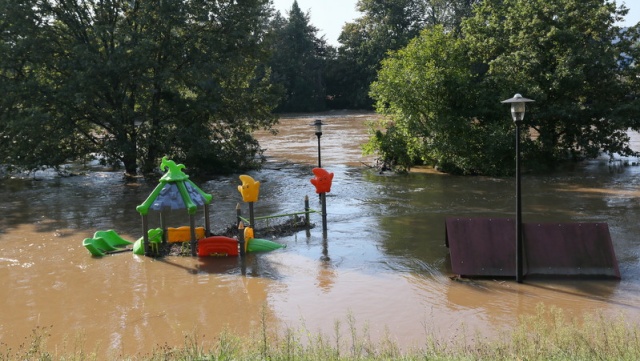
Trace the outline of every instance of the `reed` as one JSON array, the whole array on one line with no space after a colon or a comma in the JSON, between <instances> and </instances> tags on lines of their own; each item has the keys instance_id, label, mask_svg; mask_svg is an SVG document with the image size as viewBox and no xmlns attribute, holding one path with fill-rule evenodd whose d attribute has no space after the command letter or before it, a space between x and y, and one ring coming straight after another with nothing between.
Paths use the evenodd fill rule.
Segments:
<instances>
[{"instance_id":1,"label":"reed","mask_svg":"<svg viewBox=\"0 0 640 361\"><path fill-rule=\"evenodd\" d=\"M546 360L640 360L640 325L635 321L630 321L622 315L611 317L598 313L579 319L568 317L562 310L539 305L534 315L521 317L515 326L494 339L485 339L478 335L471 341L465 337L455 341L440 340L426 334L424 346L402 351L387 330L381 340L372 341L368 325L358 328L355 317L351 314L347 315L344 329L341 321L335 321L333 333L329 335L308 330L304 323L299 328L274 329L265 306L262 309L260 329L253 334L245 337L239 337L225 330L210 341L194 333L185 336L181 347L165 345L156 347L150 354L117 357L112 360L268 360L272 361L307 360L337 361L346 360L480 360ZM67 346L52 352L46 342L50 328L36 328L22 346L15 351L0 343L0 360L90 360L101 359L94 353L82 350L83 343L76 343L69 351ZM343 334L345 328L349 334Z\"/></svg>"}]
</instances>

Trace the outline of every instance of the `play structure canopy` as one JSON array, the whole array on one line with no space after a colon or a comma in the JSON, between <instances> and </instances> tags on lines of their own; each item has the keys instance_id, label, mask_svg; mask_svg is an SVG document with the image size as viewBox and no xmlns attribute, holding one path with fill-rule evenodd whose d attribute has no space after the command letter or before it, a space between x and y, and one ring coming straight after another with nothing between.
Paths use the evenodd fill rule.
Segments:
<instances>
[{"instance_id":1,"label":"play structure canopy","mask_svg":"<svg viewBox=\"0 0 640 361\"><path fill-rule=\"evenodd\" d=\"M205 215L205 228L206 234L210 234L208 207L212 199L212 195L204 192L199 187L189 180L189 176L185 174L182 170L185 166L163 157L160 168L168 171L160 178L160 182L142 204L135 208L143 216L143 231L145 254L149 254L148 223L147 217L149 210L160 212L183 209L187 209L190 220L190 226L192 230L192 252L195 256L195 221L194 216L199 206L204 207ZM162 228L166 226L163 223Z\"/></svg>"},{"instance_id":2,"label":"play structure canopy","mask_svg":"<svg viewBox=\"0 0 640 361\"><path fill-rule=\"evenodd\" d=\"M189 214L195 214L198 206L209 205L212 199L212 195L204 192L189 179L189 176L182 172L184 165L180 164L176 165L174 161L168 160L164 157L161 164L161 169L169 168L167 172L160 180L160 182L144 202L135 209L142 215L146 215L150 209L156 211L187 209Z\"/></svg>"}]
</instances>

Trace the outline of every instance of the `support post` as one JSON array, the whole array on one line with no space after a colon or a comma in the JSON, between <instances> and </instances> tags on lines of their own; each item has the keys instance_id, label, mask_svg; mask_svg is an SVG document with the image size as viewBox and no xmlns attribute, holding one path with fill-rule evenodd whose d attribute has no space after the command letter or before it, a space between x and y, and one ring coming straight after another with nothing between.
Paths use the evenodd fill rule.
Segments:
<instances>
[{"instance_id":1,"label":"support post","mask_svg":"<svg viewBox=\"0 0 640 361\"><path fill-rule=\"evenodd\" d=\"M148 218L146 214L142 216L142 222L143 240L144 252L145 256L150 256L150 249L148 233Z\"/></svg>"},{"instance_id":2,"label":"support post","mask_svg":"<svg viewBox=\"0 0 640 361\"><path fill-rule=\"evenodd\" d=\"M212 235L210 227L210 215L209 204L205 204L204 207L205 227L205 237L211 236Z\"/></svg>"},{"instance_id":3,"label":"support post","mask_svg":"<svg viewBox=\"0 0 640 361\"><path fill-rule=\"evenodd\" d=\"M305 224L306 236L310 238L310 216L309 211L310 213L309 199L308 195L305 195L304 203L305 215Z\"/></svg>"},{"instance_id":4,"label":"support post","mask_svg":"<svg viewBox=\"0 0 640 361\"><path fill-rule=\"evenodd\" d=\"M320 141L321 135L323 133L315 133L317 134L318 146L318 168L322 168L321 163L321 145Z\"/></svg>"},{"instance_id":5,"label":"support post","mask_svg":"<svg viewBox=\"0 0 640 361\"><path fill-rule=\"evenodd\" d=\"M240 221L238 225L238 238L240 253L240 255L243 259L245 255L245 248L244 229L244 225L242 221Z\"/></svg>"},{"instance_id":6,"label":"support post","mask_svg":"<svg viewBox=\"0 0 640 361\"><path fill-rule=\"evenodd\" d=\"M324 238L322 242L322 247L323 247L322 251L322 255L321 260L325 262L327 262L331 260L328 254L328 243L326 238Z\"/></svg>"},{"instance_id":7,"label":"support post","mask_svg":"<svg viewBox=\"0 0 640 361\"><path fill-rule=\"evenodd\" d=\"M254 202L249 202L249 210L250 222L250 226L255 230L256 228L254 214L254 207L253 209Z\"/></svg>"},{"instance_id":8,"label":"support post","mask_svg":"<svg viewBox=\"0 0 640 361\"><path fill-rule=\"evenodd\" d=\"M190 215L190 230L191 242L190 240L191 248L191 253L194 258L197 254L197 242L195 228L195 217L192 215Z\"/></svg>"},{"instance_id":9,"label":"support post","mask_svg":"<svg viewBox=\"0 0 640 361\"><path fill-rule=\"evenodd\" d=\"M523 267L522 232L521 196L521 183L520 154L520 121L515 122L516 130L516 201L516 276L517 283L522 283Z\"/></svg>"},{"instance_id":10,"label":"support post","mask_svg":"<svg viewBox=\"0 0 640 361\"><path fill-rule=\"evenodd\" d=\"M236 208L236 224L239 224L241 222L241 218L240 218L242 213L240 203L237 203Z\"/></svg>"},{"instance_id":11,"label":"support post","mask_svg":"<svg viewBox=\"0 0 640 361\"><path fill-rule=\"evenodd\" d=\"M318 143L318 168L322 168L321 161L321 143L320 139L322 134L322 132L316 132ZM320 200L322 203L322 196L320 196Z\"/></svg>"},{"instance_id":12,"label":"support post","mask_svg":"<svg viewBox=\"0 0 640 361\"><path fill-rule=\"evenodd\" d=\"M166 216L165 211L164 209L160 211L160 227L162 230L162 243L165 244L167 243L168 234L168 230L166 224Z\"/></svg>"},{"instance_id":13,"label":"support post","mask_svg":"<svg viewBox=\"0 0 640 361\"><path fill-rule=\"evenodd\" d=\"M327 224L326 203L326 193L322 193L320 194L322 205L322 221L323 235L323 239L327 239Z\"/></svg>"}]
</instances>

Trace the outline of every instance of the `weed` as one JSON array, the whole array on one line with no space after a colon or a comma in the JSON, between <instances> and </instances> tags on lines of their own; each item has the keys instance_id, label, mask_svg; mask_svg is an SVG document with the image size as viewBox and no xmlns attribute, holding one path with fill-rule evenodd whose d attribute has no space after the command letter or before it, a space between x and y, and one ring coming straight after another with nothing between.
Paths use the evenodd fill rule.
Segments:
<instances>
[{"instance_id":1,"label":"weed","mask_svg":"<svg viewBox=\"0 0 640 361\"><path fill-rule=\"evenodd\" d=\"M432 335L428 336L424 345L420 348L402 351L387 329L383 338L376 342L372 341L367 323L360 328L351 312L346 316L346 327L350 333L345 339L341 321L335 321L332 336L311 332L304 327L299 329L287 328L283 331L271 327L266 306L261 311L260 330L248 337L239 337L224 329L208 349L204 336L194 332L184 337L182 347L172 347L166 344L155 348L151 354L140 356L121 356L120 359L151 360L266 360L270 361L309 360L335 361L348 360L404 360L408 361L421 360L479 360L528 360L532 361L579 360L640 360L640 325L631 323L622 315L611 318L600 312L580 319L569 317L559 309L539 305L534 315L520 317L516 325L511 329L504 331L497 339L487 340L478 335L470 341L465 336L458 340L440 340ZM69 355L59 355L48 352L46 340L50 332L50 327L37 327L16 351L0 342L0 361L11 360L94 360L97 356L82 349L84 343L77 342Z\"/></svg>"}]
</instances>

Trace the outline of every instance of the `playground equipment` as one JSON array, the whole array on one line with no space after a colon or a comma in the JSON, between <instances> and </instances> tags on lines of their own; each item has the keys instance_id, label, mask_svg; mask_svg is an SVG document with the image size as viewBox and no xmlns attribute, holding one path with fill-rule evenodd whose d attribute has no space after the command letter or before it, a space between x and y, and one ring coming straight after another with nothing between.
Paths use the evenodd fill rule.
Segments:
<instances>
[{"instance_id":1,"label":"playground equipment","mask_svg":"<svg viewBox=\"0 0 640 361\"><path fill-rule=\"evenodd\" d=\"M239 252L239 241L234 238L212 235L209 222L209 206L213 197L196 186L182 170L185 166L163 157L160 168L167 171L160 179L159 183L143 203L136 207L142 218L143 236L134 242L123 239L114 230L96 232L93 237L83 240L83 246L94 256L102 256L114 253L130 251L137 255L158 256L163 255L161 247L168 244L179 243L185 244L189 242L192 256L237 256ZM241 178L243 185L238 187L244 200L252 203L258 200L260 182L255 181L250 177L242 174ZM256 239L252 235L244 245L243 251L256 252L278 249L285 246L268 240ZM189 217L189 226L167 227L166 216L167 211L186 209ZM150 229L148 217L151 212L157 212L160 217L160 227ZM204 208L204 227L195 227L195 215L199 207Z\"/></svg>"},{"instance_id":2,"label":"playground equipment","mask_svg":"<svg viewBox=\"0 0 640 361\"><path fill-rule=\"evenodd\" d=\"M286 245L263 239L254 238L254 233L252 227L245 227L243 232L245 243L245 252L267 252L286 247Z\"/></svg>"},{"instance_id":3,"label":"playground equipment","mask_svg":"<svg viewBox=\"0 0 640 361\"><path fill-rule=\"evenodd\" d=\"M240 175L239 177L243 185L237 187L242 197L243 201L249 205L250 223L253 226L255 221L254 216L254 204L258 199L260 184L260 182L256 181L251 177L247 175Z\"/></svg>"},{"instance_id":4,"label":"playground equipment","mask_svg":"<svg viewBox=\"0 0 640 361\"><path fill-rule=\"evenodd\" d=\"M175 228L170 226L167 230L167 242L170 243L183 242L190 241L191 237L191 231L190 227L184 226ZM195 232L197 241L198 240L205 238L205 231L204 227L196 227Z\"/></svg>"},{"instance_id":5,"label":"playground equipment","mask_svg":"<svg viewBox=\"0 0 640 361\"><path fill-rule=\"evenodd\" d=\"M237 223L241 226L240 229L243 234L241 241L241 246L244 252L264 252L286 247L284 245L264 239L255 238L253 231L256 218L254 214L253 204L258 200L259 194L260 182L247 175L240 175L239 177L242 183L238 188L244 202L249 204L249 220L242 218L239 203L236 209L237 211ZM257 219L269 219L293 214L279 215L262 217L258 217ZM305 212L298 212L298 214L306 213L307 217L309 212L308 205L308 200L307 200ZM247 223L251 226L245 228L243 223ZM308 217L307 219L306 225L309 226Z\"/></svg>"},{"instance_id":6,"label":"playground equipment","mask_svg":"<svg viewBox=\"0 0 640 361\"><path fill-rule=\"evenodd\" d=\"M309 234L309 226L310 228L309 214L318 212L309 208L309 197L305 197L304 211L272 215L268 216L256 217L253 210L253 203L258 200L258 194L260 187L260 182L258 182L249 176L244 174L239 177L243 185L238 186L238 190L242 196L242 200L249 205L249 219L242 217L241 214L240 203L236 207L236 216L238 225L242 224L244 230L244 223L248 224L248 228L252 230L255 225L256 220L267 220L267 226L270 219L285 217L296 217L303 214L305 215L304 223L307 229L307 237ZM247 242L250 238L246 237ZM333 178L333 174L331 174L331 178ZM253 237L253 232L250 236Z\"/></svg>"},{"instance_id":7,"label":"playground equipment","mask_svg":"<svg viewBox=\"0 0 640 361\"><path fill-rule=\"evenodd\" d=\"M309 181L314 185L316 189L316 193L320 194L325 193L329 193L334 175L335 174L327 172L324 168L313 168L312 171L315 177Z\"/></svg>"},{"instance_id":8,"label":"playground equipment","mask_svg":"<svg viewBox=\"0 0 640 361\"><path fill-rule=\"evenodd\" d=\"M239 177L242 183L238 188L244 202L250 203L257 202L259 193L260 183L259 181L256 181L251 177L247 175L240 175Z\"/></svg>"},{"instance_id":9,"label":"playground equipment","mask_svg":"<svg viewBox=\"0 0 640 361\"><path fill-rule=\"evenodd\" d=\"M238 244L238 240L236 239L223 236L211 236L206 238L205 238L198 241L198 249L197 253L199 257L210 256L238 256L239 252Z\"/></svg>"},{"instance_id":10,"label":"playground equipment","mask_svg":"<svg viewBox=\"0 0 640 361\"><path fill-rule=\"evenodd\" d=\"M182 172L184 165L176 163L163 157L161 164L161 170L168 169L167 173L160 179L160 183L152 192L144 202L135 209L142 215L143 231L143 240L145 255L151 255L150 243L147 232L148 230L148 214L150 210L160 212L161 228L166 229L163 213L170 210L187 209L189 216L189 223L190 241L192 256L196 256L197 239L195 221L195 216L198 206L203 206L204 210L205 228L205 233L210 235L209 212L209 205L212 199L212 195L204 192L191 181L189 180L189 176ZM164 244L167 238L163 238Z\"/></svg>"},{"instance_id":11,"label":"playground equipment","mask_svg":"<svg viewBox=\"0 0 640 361\"><path fill-rule=\"evenodd\" d=\"M327 237L327 230L326 207L326 193L330 192L330 190L334 174L328 172L322 168L313 168L312 171L316 177L309 181L316 187L316 193L320 194L320 197L322 205L322 218L323 238L326 239Z\"/></svg>"},{"instance_id":12,"label":"playground equipment","mask_svg":"<svg viewBox=\"0 0 640 361\"><path fill-rule=\"evenodd\" d=\"M83 246L94 256L102 256L109 254L126 251L130 251L126 247L133 243L122 238L113 230L109 230L107 231L97 231L92 238L87 238L83 240Z\"/></svg>"},{"instance_id":13,"label":"playground equipment","mask_svg":"<svg viewBox=\"0 0 640 361\"><path fill-rule=\"evenodd\" d=\"M163 230L160 228L156 228L154 229L150 229L147 233L148 239L150 243L150 246L157 254L159 245L162 243ZM133 249L133 253L139 255L145 255L145 250L143 240L144 242L144 237L140 237L135 243L134 241Z\"/></svg>"}]
</instances>

